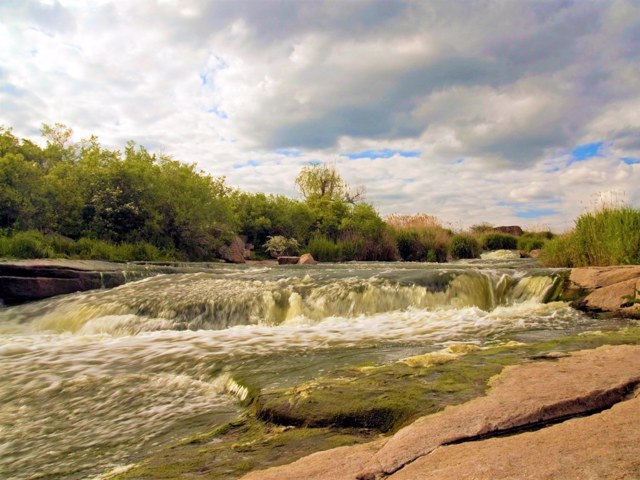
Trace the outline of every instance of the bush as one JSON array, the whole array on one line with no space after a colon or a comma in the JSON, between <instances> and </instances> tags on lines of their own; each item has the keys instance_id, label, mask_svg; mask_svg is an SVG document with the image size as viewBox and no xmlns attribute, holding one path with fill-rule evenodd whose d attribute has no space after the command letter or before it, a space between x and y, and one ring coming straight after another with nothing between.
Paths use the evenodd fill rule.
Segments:
<instances>
[{"instance_id":1,"label":"bush","mask_svg":"<svg viewBox=\"0 0 640 480\"><path fill-rule=\"evenodd\" d=\"M567 235L558 236L546 243L543 247L538 258L539 262L546 266L550 267L559 268L566 267L570 268L579 265L575 258L576 250L574 243L574 239L572 234L565 234Z\"/></svg>"},{"instance_id":2,"label":"bush","mask_svg":"<svg viewBox=\"0 0 640 480\"><path fill-rule=\"evenodd\" d=\"M283 236L277 235L275 236L269 236L267 242L263 246L266 252L270 254L274 258L285 255L292 255L298 253L299 245L297 241L293 238L287 238Z\"/></svg>"},{"instance_id":3,"label":"bush","mask_svg":"<svg viewBox=\"0 0 640 480\"><path fill-rule=\"evenodd\" d=\"M398 254L403 261L409 261L446 262L449 248L449 239L450 233L441 227L421 228L415 227L401 228L395 227L394 232Z\"/></svg>"},{"instance_id":4,"label":"bush","mask_svg":"<svg viewBox=\"0 0 640 480\"><path fill-rule=\"evenodd\" d=\"M308 242L307 249L312 256L317 260L321 262L337 262L342 260L342 255L339 247L336 243L324 236L315 236Z\"/></svg>"},{"instance_id":5,"label":"bush","mask_svg":"<svg viewBox=\"0 0 640 480\"><path fill-rule=\"evenodd\" d=\"M24 259L35 258L50 258L56 255L55 253L42 234L36 231L24 231L0 238L0 257Z\"/></svg>"},{"instance_id":6,"label":"bush","mask_svg":"<svg viewBox=\"0 0 640 480\"><path fill-rule=\"evenodd\" d=\"M527 233L520 237L517 241L517 249L528 253L536 249L541 249L544 245L546 241L534 234Z\"/></svg>"},{"instance_id":7,"label":"bush","mask_svg":"<svg viewBox=\"0 0 640 480\"><path fill-rule=\"evenodd\" d=\"M573 234L574 246L576 250L576 266L599 266L629 264L640 264L640 210L626 207L612 209L604 209L600 211L587 213L578 217Z\"/></svg>"},{"instance_id":8,"label":"bush","mask_svg":"<svg viewBox=\"0 0 640 480\"><path fill-rule=\"evenodd\" d=\"M449 249L451 256L455 259L464 259L477 258L479 255L479 244L474 236L466 234L460 234L452 237L450 242Z\"/></svg>"},{"instance_id":9,"label":"bush","mask_svg":"<svg viewBox=\"0 0 640 480\"><path fill-rule=\"evenodd\" d=\"M499 250L504 249L509 250L513 250L517 248L517 238L513 235L497 233L491 233L484 236L482 241L482 245L483 249L488 250Z\"/></svg>"}]
</instances>

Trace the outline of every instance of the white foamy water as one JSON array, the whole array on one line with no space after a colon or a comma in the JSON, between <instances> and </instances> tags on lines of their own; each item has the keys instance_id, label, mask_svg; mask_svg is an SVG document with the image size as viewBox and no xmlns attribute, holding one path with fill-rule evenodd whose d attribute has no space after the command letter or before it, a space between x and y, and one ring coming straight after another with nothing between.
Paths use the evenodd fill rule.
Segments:
<instances>
[{"instance_id":1,"label":"white foamy water","mask_svg":"<svg viewBox=\"0 0 640 480\"><path fill-rule=\"evenodd\" d=\"M0 310L0 475L4 478L88 478L190 433L206 430L236 415L248 391L233 378L249 371L259 387L269 386L272 377L286 383L289 370L313 376L315 370L361 361L365 354L376 360L380 346L386 346L394 359L406 356L403 349L423 346L427 349L452 342L472 342L480 344L523 332L586 328L591 321L562 303L541 303L554 282L553 272L523 271L496 267L374 264L370 265L323 266L314 269L293 267L197 274L163 275L107 291L88 292ZM319 356L306 360L300 355L318 351Z\"/></svg>"}]
</instances>

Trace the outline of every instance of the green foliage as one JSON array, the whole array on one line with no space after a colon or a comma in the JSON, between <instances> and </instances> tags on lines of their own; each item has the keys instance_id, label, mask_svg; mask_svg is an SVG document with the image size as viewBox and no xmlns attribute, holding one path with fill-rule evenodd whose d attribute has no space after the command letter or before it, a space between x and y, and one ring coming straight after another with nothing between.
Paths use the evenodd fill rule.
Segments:
<instances>
[{"instance_id":1,"label":"green foliage","mask_svg":"<svg viewBox=\"0 0 640 480\"><path fill-rule=\"evenodd\" d=\"M0 237L0 257L13 258L49 258L55 256L53 250L40 232L28 231L18 232L11 236L4 236Z\"/></svg>"},{"instance_id":2,"label":"green foliage","mask_svg":"<svg viewBox=\"0 0 640 480\"><path fill-rule=\"evenodd\" d=\"M517 248L517 238L513 235L498 233L490 233L485 235L482 239L482 245L483 249L488 250L498 250L503 249L512 250Z\"/></svg>"},{"instance_id":3,"label":"green foliage","mask_svg":"<svg viewBox=\"0 0 640 480\"><path fill-rule=\"evenodd\" d=\"M570 267L579 266L576 260L577 251L575 245L574 239L572 234L567 234L556 237L545 244L540 253L539 260L545 266L558 268L565 267L572 268Z\"/></svg>"},{"instance_id":4,"label":"green foliage","mask_svg":"<svg viewBox=\"0 0 640 480\"><path fill-rule=\"evenodd\" d=\"M37 231L24 231L11 234L6 232L0 236L0 257L21 259L40 258L57 258L94 259L116 261L137 261L171 260L176 258L172 253L163 252L155 246L144 242L115 244L111 244L103 241L86 238L82 238L77 241L55 234L45 235Z\"/></svg>"},{"instance_id":5,"label":"green foliage","mask_svg":"<svg viewBox=\"0 0 640 480\"><path fill-rule=\"evenodd\" d=\"M285 255L292 255L297 253L299 249L299 243L293 238L288 238L278 235L276 236L270 236L264 246L265 251L275 258Z\"/></svg>"},{"instance_id":6,"label":"green foliage","mask_svg":"<svg viewBox=\"0 0 640 480\"><path fill-rule=\"evenodd\" d=\"M321 262L337 262L343 259L340 246L332 240L324 236L318 235L311 239L307 246L308 252L317 260Z\"/></svg>"},{"instance_id":7,"label":"green foliage","mask_svg":"<svg viewBox=\"0 0 640 480\"><path fill-rule=\"evenodd\" d=\"M640 264L640 210L627 207L614 209L605 209L597 212L587 213L578 217L573 234L578 257L578 265L598 266L630 264Z\"/></svg>"},{"instance_id":8,"label":"green foliage","mask_svg":"<svg viewBox=\"0 0 640 480\"><path fill-rule=\"evenodd\" d=\"M541 249L544 245L547 239L545 232L540 234L536 233L527 232L517 239L517 249L523 251L527 253L537 249Z\"/></svg>"},{"instance_id":9,"label":"green foliage","mask_svg":"<svg viewBox=\"0 0 640 480\"><path fill-rule=\"evenodd\" d=\"M446 262L449 248L449 232L439 227L419 228L421 227L394 227L393 231L399 255L402 260L409 261Z\"/></svg>"},{"instance_id":10,"label":"green foliage","mask_svg":"<svg viewBox=\"0 0 640 480\"><path fill-rule=\"evenodd\" d=\"M455 259L465 259L478 258L480 249L478 242L474 236L466 234L461 234L452 236L449 246L450 255Z\"/></svg>"},{"instance_id":11,"label":"green foliage","mask_svg":"<svg viewBox=\"0 0 640 480\"><path fill-rule=\"evenodd\" d=\"M565 236L555 238L546 243L541 252L540 260L545 266L562 267L599 266L633 264L640 264L640 210L629 207L608 208L595 212L586 213L578 217L573 231Z\"/></svg>"}]
</instances>

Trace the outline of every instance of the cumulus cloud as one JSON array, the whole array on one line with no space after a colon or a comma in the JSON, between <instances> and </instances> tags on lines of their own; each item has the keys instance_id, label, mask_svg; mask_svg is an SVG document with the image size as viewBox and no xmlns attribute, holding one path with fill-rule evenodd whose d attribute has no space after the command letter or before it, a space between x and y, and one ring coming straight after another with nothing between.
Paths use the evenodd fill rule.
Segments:
<instances>
[{"instance_id":1,"label":"cumulus cloud","mask_svg":"<svg viewBox=\"0 0 640 480\"><path fill-rule=\"evenodd\" d=\"M19 135L36 136L41 123L65 122L81 137L96 133L106 145L120 148L128 138L227 178L230 184L253 191L294 194L293 179L305 162L333 161L349 182L366 186L369 198L383 213L423 211L455 223L542 223L564 229L597 192L621 191L630 202L638 204L640 141L640 5L634 1L591 2L573 1L476 2L371 0L259 1L142 0L134 2L61 0L0 3L0 43L0 124L13 127ZM605 146L595 156L577 160L570 156L575 147L599 142Z\"/></svg>"}]
</instances>

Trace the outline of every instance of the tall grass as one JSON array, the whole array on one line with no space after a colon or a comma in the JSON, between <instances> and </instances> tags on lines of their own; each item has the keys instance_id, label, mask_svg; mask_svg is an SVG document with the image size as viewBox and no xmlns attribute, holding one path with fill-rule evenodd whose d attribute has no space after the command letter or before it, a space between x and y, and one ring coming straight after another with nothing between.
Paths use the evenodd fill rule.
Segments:
<instances>
[{"instance_id":1,"label":"tall grass","mask_svg":"<svg viewBox=\"0 0 640 480\"><path fill-rule=\"evenodd\" d=\"M640 264L640 210L629 207L619 207L617 208L604 208L596 212L591 212L580 215L576 221L574 230L568 235L551 240L546 244L541 252L540 260L544 265L558 267L599 266L633 264Z\"/></svg>"},{"instance_id":2,"label":"tall grass","mask_svg":"<svg viewBox=\"0 0 640 480\"><path fill-rule=\"evenodd\" d=\"M95 260L120 261L148 261L175 260L175 252L162 251L155 246L145 242L113 244L98 240L86 238L82 238L77 241L55 234L45 235L37 231L24 231L13 233L5 232L0 237L0 258L21 259L48 258L90 259Z\"/></svg>"}]
</instances>

